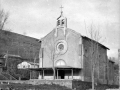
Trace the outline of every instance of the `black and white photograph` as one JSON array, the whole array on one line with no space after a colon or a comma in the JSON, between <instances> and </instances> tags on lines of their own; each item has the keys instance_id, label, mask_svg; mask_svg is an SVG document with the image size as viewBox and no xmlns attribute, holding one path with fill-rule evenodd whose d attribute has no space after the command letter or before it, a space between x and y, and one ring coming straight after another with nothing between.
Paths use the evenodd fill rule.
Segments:
<instances>
[{"instance_id":1,"label":"black and white photograph","mask_svg":"<svg viewBox=\"0 0 120 90\"><path fill-rule=\"evenodd\" d=\"M0 0L0 90L120 90L120 0Z\"/></svg>"}]
</instances>

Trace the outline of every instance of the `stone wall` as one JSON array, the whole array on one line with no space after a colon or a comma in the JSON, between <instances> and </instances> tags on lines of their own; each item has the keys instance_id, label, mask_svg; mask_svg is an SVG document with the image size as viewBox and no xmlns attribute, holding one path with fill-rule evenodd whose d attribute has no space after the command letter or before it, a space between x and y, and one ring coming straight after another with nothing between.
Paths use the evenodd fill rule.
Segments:
<instances>
[{"instance_id":1,"label":"stone wall","mask_svg":"<svg viewBox=\"0 0 120 90\"><path fill-rule=\"evenodd\" d=\"M30 80L27 82L24 83L36 85L46 84L50 85L55 84L62 86L65 86L72 89L72 80Z\"/></svg>"},{"instance_id":2,"label":"stone wall","mask_svg":"<svg viewBox=\"0 0 120 90\"><path fill-rule=\"evenodd\" d=\"M114 62L113 62L109 60L108 67L109 65L109 82L108 82L110 85L114 84L114 73L115 75L114 68Z\"/></svg>"},{"instance_id":3,"label":"stone wall","mask_svg":"<svg viewBox=\"0 0 120 90\"><path fill-rule=\"evenodd\" d=\"M92 86L91 82L85 82L78 80L40 80L36 79L38 80L35 79L34 80L20 81L18 80L14 81L16 80L12 81L1 81L3 82L7 82L16 83L25 84L29 85L27 84L32 85L36 85L34 86L39 85L44 85L42 86L47 85L54 85L52 86L57 85L69 88L69 89L66 90L72 90L70 89L75 90L84 90L91 89L91 84ZM115 85L100 84L97 84L99 85L95 86L96 90L102 90L111 89L109 88L114 89L119 87ZM62 88L61 90L63 90Z\"/></svg>"},{"instance_id":4,"label":"stone wall","mask_svg":"<svg viewBox=\"0 0 120 90\"><path fill-rule=\"evenodd\" d=\"M94 52L95 55L93 56L92 54L93 58L95 65L94 63L95 67L95 78L96 82L102 83L102 84L104 83L105 85L107 78L106 79L107 75L107 74L106 72L108 71L106 71L107 69L107 48L98 43L97 45L93 40L91 43L91 40L89 38L85 37L84 36L82 40L83 44L83 48L84 52L83 50L84 55L83 53L84 68L84 74L85 78L84 76L85 81L89 81L90 83L91 79L91 66L93 62L91 64L91 55L92 51L91 53L91 48L94 48L95 49ZM96 58L96 55L98 55L97 56L97 60ZM92 43L93 45L90 44Z\"/></svg>"},{"instance_id":5,"label":"stone wall","mask_svg":"<svg viewBox=\"0 0 120 90\"><path fill-rule=\"evenodd\" d=\"M84 65L83 63L84 69L83 67L84 71L84 80L87 81L91 81L91 61L90 54L91 56L90 52L91 54L90 49L90 43L88 39L83 38L82 40L83 46L83 57Z\"/></svg>"}]
</instances>

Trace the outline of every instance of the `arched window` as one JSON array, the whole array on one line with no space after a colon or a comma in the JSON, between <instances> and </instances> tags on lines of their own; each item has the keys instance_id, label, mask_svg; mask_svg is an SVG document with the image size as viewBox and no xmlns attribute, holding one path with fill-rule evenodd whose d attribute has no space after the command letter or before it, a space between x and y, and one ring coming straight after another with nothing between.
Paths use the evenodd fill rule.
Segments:
<instances>
[{"instance_id":1,"label":"arched window","mask_svg":"<svg viewBox=\"0 0 120 90\"><path fill-rule=\"evenodd\" d=\"M56 61L56 66L65 66L66 65L65 61L60 59L61 60Z\"/></svg>"}]
</instances>

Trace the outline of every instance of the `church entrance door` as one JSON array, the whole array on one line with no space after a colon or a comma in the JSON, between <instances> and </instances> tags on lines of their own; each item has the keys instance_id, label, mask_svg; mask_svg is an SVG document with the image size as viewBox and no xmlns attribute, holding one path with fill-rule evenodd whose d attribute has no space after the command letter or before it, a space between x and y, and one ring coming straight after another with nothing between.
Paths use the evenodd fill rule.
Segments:
<instances>
[{"instance_id":1,"label":"church entrance door","mask_svg":"<svg viewBox=\"0 0 120 90\"><path fill-rule=\"evenodd\" d=\"M58 72L59 74L57 75L61 78L59 79L64 79L65 77L65 71L63 70L59 70Z\"/></svg>"}]
</instances>

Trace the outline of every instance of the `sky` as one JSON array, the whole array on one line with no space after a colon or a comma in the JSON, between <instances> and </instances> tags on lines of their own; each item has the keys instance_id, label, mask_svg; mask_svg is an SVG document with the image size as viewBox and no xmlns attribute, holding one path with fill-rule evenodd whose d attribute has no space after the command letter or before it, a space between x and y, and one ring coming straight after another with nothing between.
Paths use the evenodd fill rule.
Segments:
<instances>
[{"instance_id":1,"label":"sky","mask_svg":"<svg viewBox=\"0 0 120 90\"><path fill-rule=\"evenodd\" d=\"M89 36L89 31L91 27L92 26L94 30L99 30L100 34L102 38L100 42L109 48L111 49L109 50L108 51L108 57L115 57L117 60L118 56L118 49L120 45L120 0L0 0L0 8L2 8L7 12L9 12L9 18L5 26L5 29L14 32L21 34L24 34L31 37L37 38L39 39L43 37L48 33L53 30L56 26L56 20L60 15L61 10L60 8L61 4L64 8L63 9L63 14L67 19L67 27L76 31L77 32L81 33L82 35Z\"/></svg>"}]
</instances>

